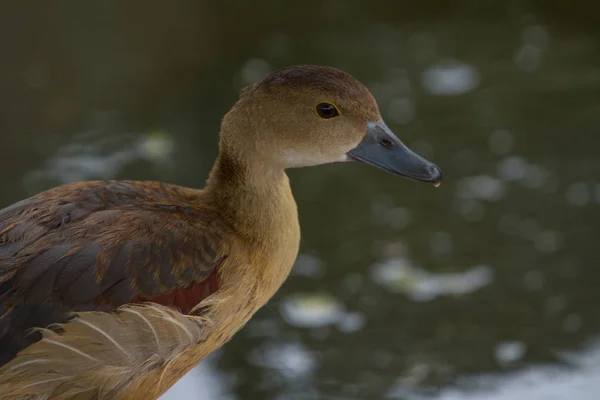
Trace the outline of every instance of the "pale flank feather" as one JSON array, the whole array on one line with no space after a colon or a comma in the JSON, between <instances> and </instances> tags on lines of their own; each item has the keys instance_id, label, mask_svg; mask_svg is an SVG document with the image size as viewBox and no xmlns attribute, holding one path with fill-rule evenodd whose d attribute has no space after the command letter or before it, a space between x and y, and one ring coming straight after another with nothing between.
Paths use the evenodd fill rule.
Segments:
<instances>
[{"instance_id":1,"label":"pale flank feather","mask_svg":"<svg viewBox=\"0 0 600 400\"><path fill-rule=\"evenodd\" d=\"M93 399L110 399L148 370L163 367L180 355L188 348L204 340L206 336L206 319L182 314L172 309L155 304L122 306L116 314L96 312L81 312L71 322L48 329L42 329L43 339L20 352L17 357L0 369L0 400L43 400L54 398L74 400Z\"/></svg>"}]
</instances>

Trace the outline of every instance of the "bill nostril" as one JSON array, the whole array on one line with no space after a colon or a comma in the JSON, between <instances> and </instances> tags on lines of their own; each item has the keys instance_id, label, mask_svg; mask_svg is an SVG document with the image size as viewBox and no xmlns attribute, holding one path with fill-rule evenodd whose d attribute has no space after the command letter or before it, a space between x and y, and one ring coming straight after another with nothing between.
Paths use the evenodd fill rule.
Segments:
<instances>
[{"instance_id":1,"label":"bill nostril","mask_svg":"<svg viewBox=\"0 0 600 400\"><path fill-rule=\"evenodd\" d=\"M393 143L390 139L384 138L380 140L380 144L384 147L389 148L393 147Z\"/></svg>"}]
</instances>

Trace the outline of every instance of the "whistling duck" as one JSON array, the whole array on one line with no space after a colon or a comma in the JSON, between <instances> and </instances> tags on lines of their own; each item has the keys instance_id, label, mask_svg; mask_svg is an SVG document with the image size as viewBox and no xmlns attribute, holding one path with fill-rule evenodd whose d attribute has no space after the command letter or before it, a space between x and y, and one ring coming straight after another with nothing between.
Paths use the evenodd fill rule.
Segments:
<instances>
[{"instance_id":1,"label":"whistling duck","mask_svg":"<svg viewBox=\"0 0 600 400\"><path fill-rule=\"evenodd\" d=\"M135 181L102 181L80 182L53 188L0 210L0 399L155 399L210 353L222 346L274 295L289 274L298 252L300 237L297 207L284 169L345 161L359 161L402 176L439 185L442 171L407 148L384 123L372 94L358 80L341 70L315 66L294 66L277 71L260 82L243 89L238 100L222 121L218 156L204 189L198 190L157 182Z\"/></svg>"}]
</instances>

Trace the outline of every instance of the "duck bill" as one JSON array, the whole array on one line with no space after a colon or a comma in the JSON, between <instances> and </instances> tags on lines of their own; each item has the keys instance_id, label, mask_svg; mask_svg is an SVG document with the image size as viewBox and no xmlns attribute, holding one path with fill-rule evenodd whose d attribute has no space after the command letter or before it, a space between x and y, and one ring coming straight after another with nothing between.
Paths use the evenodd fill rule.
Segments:
<instances>
[{"instance_id":1,"label":"duck bill","mask_svg":"<svg viewBox=\"0 0 600 400\"><path fill-rule=\"evenodd\" d=\"M383 121L375 123L369 123L366 135L359 145L347 153L350 159L362 162L399 176L425 182L432 183L438 187L442 180L442 172L439 167L420 156L415 153L402 143L386 125Z\"/></svg>"}]
</instances>

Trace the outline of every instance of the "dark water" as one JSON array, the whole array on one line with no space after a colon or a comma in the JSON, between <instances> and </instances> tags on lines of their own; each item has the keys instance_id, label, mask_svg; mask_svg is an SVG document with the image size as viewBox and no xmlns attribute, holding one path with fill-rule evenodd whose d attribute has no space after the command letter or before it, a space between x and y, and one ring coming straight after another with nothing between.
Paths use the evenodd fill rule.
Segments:
<instances>
[{"instance_id":1,"label":"dark water","mask_svg":"<svg viewBox=\"0 0 600 400\"><path fill-rule=\"evenodd\" d=\"M73 2L5 2L0 7L0 169L0 206L4 206L46 188L73 180L100 178L157 179L200 188L216 154L216 140L220 119L236 98L239 88L286 64L313 63L339 67L357 76L373 90L389 126L409 145L444 168L446 180L440 188L398 179L362 165L332 165L289 172L300 211L303 236L301 253L294 272L277 296L223 349L176 386L164 399L596 399L600 390L600 351L596 345L600 332L600 285L598 227L600 220L600 25L591 2L570 1L329 1L325 2L225 1L125 1Z\"/></svg>"}]
</instances>

